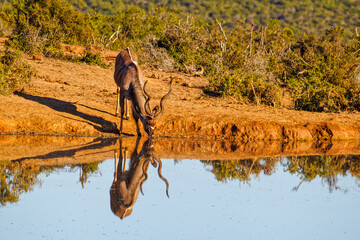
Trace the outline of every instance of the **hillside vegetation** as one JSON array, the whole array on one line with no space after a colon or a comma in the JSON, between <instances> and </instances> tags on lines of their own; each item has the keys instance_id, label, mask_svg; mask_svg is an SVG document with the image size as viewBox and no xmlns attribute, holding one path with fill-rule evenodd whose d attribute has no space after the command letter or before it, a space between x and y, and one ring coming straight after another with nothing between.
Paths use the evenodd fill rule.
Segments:
<instances>
[{"instance_id":1,"label":"hillside vegetation","mask_svg":"<svg viewBox=\"0 0 360 240\"><path fill-rule=\"evenodd\" d=\"M149 4L149 8L131 7L117 12L113 15L104 15L96 11L80 12L69 3L62 0L22 0L1 5L2 33L11 30L10 37L14 47L29 53L41 53L47 56L62 57L59 44L64 43L86 46L89 50L85 58L87 62L98 62L98 56L90 51L93 47L117 50L129 47L136 50L143 64L157 68L168 70L177 70L192 73L202 68L210 83L204 92L213 96L230 95L245 103L261 104L313 111L329 111L360 110L360 37L354 34L347 38L344 28L328 26L327 30L317 35L307 33L295 34L292 27L284 27L279 20L271 20L265 25L255 25L246 21L237 21L230 29L223 26L227 18L209 19L201 19L192 15ZM345 7L355 3L343 0ZM78 1L78 6L86 7L85 2ZM290 103L284 104L283 97L287 96ZM124 4L119 4L119 9L128 6L124 0ZM335 1L322 1L330 4ZM194 10L196 16L202 15ZM277 1L280 7L282 1ZM285 7L287 1L283 1Z\"/></svg>"},{"instance_id":2,"label":"hillside vegetation","mask_svg":"<svg viewBox=\"0 0 360 240\"><path fill-rule=\"evenodd\" d=\"M360 24L360 6L357 0L305 0L301 1L283 0L182 0L178 1L164 0L95 0L67 0L82 11L86 11L96 8L103 14L114 15L119 11L126 10L133 6L137 6L148 11L155 7L167 7L185 13L189 13L198 18L211 22L216 18L221 19L226 26L231 28L236 26L237 21L246 19L247 22L265 26L271 19L279 19L281 26L289 26L297 34L314 32L312 33L321 34L330 27L338 26L344 28L346 35L351 35Z\"/></svg>"}]
</instances>

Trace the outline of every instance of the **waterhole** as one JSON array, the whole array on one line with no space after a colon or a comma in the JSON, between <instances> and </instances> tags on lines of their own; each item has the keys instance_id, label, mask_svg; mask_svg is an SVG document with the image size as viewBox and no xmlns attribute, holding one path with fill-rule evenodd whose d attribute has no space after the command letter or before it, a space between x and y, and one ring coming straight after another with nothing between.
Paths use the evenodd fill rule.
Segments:
<instances>
[{"instance_id":1,"label":"waterhole","mask_svg":"<svg viewBox=\"0 0 360 240\"><path fill-rule=\"evenodd\" d=\"M38 137L30 139L9 137L1 142L0 154L7 160L0 162L1 195L0 220L0 239L191 239L359 239L358 219L360 208L360 155L345 153L342 147L340 153L331 155L324 153L324 149L329 152L336 144L326 148L317 144L322 149L306 148L309 152L293 149L296 154L288 155L282 143L277 149L270 143L255 144L250 147L240 143L211 143L194 140L146 139L84 139ZM275 149L272 154L267 150L271 145ZM357 149L348 148L348 152L356 153Z\"/></svg>"}]
</instances>

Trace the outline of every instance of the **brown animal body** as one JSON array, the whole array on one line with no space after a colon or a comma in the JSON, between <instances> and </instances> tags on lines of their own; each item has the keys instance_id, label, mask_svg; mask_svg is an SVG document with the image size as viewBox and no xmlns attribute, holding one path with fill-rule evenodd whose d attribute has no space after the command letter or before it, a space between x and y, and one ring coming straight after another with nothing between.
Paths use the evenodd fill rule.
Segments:
<instances>
[{"instance_id":1,"label":"brown animal body","mask_svg":"<svg viewBox=\"0 0 360 240\"><path fill-rule=\"evenodd\" d=\"M121 119L120 124L120 134L122 134L123 118L125 107L125 99L131 101L133 116L136 123L137 135L142 136L138 124L139 118L146 133L150 136L154 133L156 121L155 120L162 115L164 109L163 106L163 101L170 93L172 89L171 86L172 82L170 82L170 89L168 93L164 95L160 101L160 107L158 106L151 110L149 105L150 97L145 90L146 82L144 83L140 67L137 62L138 58L134 52L127 48L123 51L120 52L116 58L114 78L118 88L117 90L118 98L116 110L117 115L120 107L120 115Z\"/></svg>"}]
</instances>

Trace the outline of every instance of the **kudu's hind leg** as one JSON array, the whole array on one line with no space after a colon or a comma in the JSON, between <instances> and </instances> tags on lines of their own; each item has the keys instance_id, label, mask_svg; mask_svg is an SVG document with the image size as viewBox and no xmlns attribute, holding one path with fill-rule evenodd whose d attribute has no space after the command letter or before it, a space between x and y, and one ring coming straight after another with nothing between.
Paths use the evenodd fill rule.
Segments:
<instances>
[{"instance_id":1,"label":"kudu's hind leg","mask_svg":"<svg viewBox=\"0 0 360 240\"><path fill-rule=\"evenodd\" d=\"M117 87L117 98L116 111L115 116L118 117L119 115L120 101L120 87Z\"/></svg>"},{"instance_id":2,"label":"kudu's hind leg","mask_svg":"<svg viewBox=\"0 0 360 240\"><path fill-rule=\"evenodd\" d=\"M125 99L125 116L126 114L125 118L127 121L130 117L130 101L127 99ZM120 101L120 87L118 87L117 90L117 100L116 111L115 116L119 117Z\"/></svg>"},{"instance_id":3,"label":"kudu's hind leg","mask_svg":"<svg viewBox=\"0 0 360 240\"><path fill-rule=\"evenodd\" d=\"M122 140L120 137L119 144L119 149L115 148L114 151L114 181L112 182L116 182L119 177L122 173L122 164L123 160L122 147ZM119 151L119 156L118 153L118 149Z\"/></svg>"},{"instance_id":4,"label":"kudu's hind leg","mask_svg":"<svg viewBox=\"0 0 360 240\"><path fill-rule=\"evenodd\" d=\"M117 163L118 159L117 150L116 148L114 151L114 178L113 182L116 182L117 178Z\"/></svg>"}]
</instances>

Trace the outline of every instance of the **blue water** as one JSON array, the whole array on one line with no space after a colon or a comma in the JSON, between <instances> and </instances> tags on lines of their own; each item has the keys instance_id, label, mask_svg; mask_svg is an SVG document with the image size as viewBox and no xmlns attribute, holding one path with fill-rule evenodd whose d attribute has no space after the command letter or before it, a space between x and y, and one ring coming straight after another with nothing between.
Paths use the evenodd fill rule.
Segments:
<instances>
[{"instance_id":1,"label":"blue water","mask_svg":"<svg viewBox=\"0 0 360 240\"><path fill-rule=\"evenodd\" d=\"M42 174L37 178L41 181L32 191L22 194L18 202L0 207L0 239L157 239L293 239L360 239L360 230L358 221L360 213L360 182L351 176L338 176L337 190L329 191L328 185L318 178L310 182L303 182L297 191L292 190L302 181L299 177L283 171L283 167L278 163L275 173L269 176L261 174L257 177L251 176L249 183L242 183L238 181L218 182L207 166L197 160L182 160L178 161L162 159L163 165L162 173L169 183L169 199L165 193L165 183L158 177L156 169L150 165L148 172L148 180L142 185L144 195L139 194L131 215L122 220L111 212L109 191L114 177L114 159L109 159L99 164L99 171L90 176L83 188L79 180L80 172L66 167L51 173L50 175Z\"/></svg>"}]
</instances>

